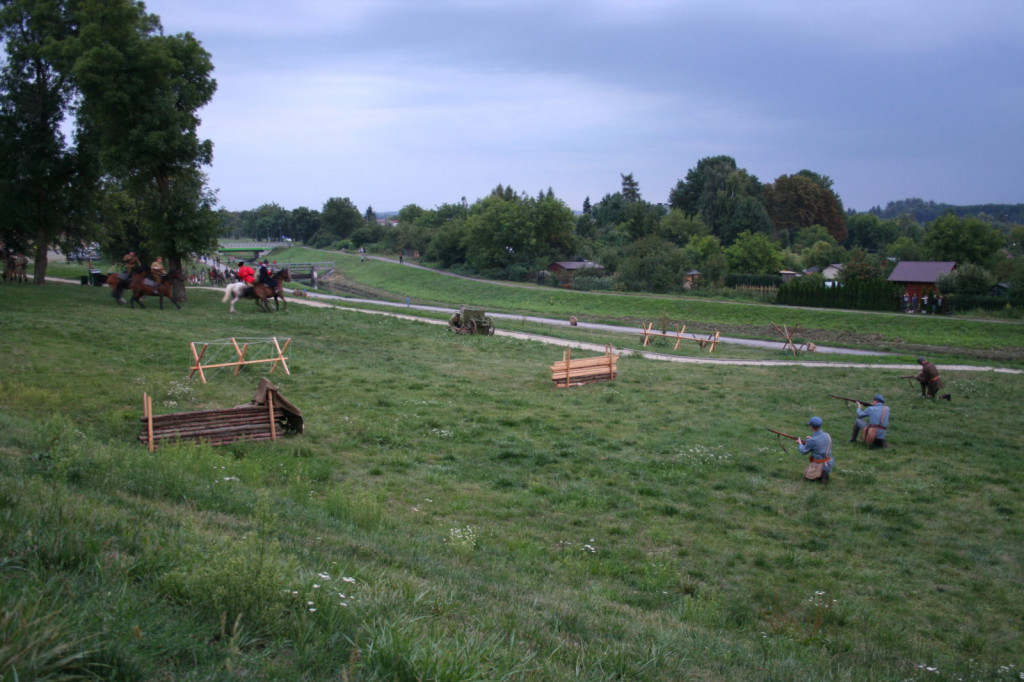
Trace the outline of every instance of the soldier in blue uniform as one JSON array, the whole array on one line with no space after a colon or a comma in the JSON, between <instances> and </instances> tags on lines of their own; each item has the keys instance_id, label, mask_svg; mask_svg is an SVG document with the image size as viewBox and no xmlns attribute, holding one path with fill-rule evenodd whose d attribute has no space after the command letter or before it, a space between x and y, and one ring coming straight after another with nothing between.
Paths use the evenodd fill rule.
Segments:
<instances>
[{"instance_id":1,"label":"soldier in blue uniform","mask_svg":"<svg viewBox=\"0 0 1024 682\"><path fill-rule=\"evenodd\" d=\"M858 402L857 418L854 424L850 442L856 442L858 435L862 429L866 429L865 440L872 447L886 448L886 437L890 414L890 408L886 406L884 397L880 394L876 394L870 407Z\"/></svg>"},{"instance_id":2,"label":"soldier in blue uniform","mask_svg":"<svg viewBox=\"0 0 1024 682\"><path fill-rule=\"evenodd\" d=\"M820 464L820 472L810 464L803 474L807 480L817 480L824 484L828 483L830 474L834 467L834 459L831 454L832 448L832 437L821 429L823 422L819 416L812 416L808 422L812 429L812 434L805 439L797 439L799 453L809 455L809 461L813 464Z\"/></svg>"}]
</instances>

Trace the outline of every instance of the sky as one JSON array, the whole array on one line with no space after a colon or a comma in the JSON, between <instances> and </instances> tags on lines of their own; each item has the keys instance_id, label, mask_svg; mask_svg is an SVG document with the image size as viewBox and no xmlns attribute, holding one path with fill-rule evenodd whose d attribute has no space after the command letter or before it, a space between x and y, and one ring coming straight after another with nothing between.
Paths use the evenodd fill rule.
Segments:
<instances>
[{"instance_id":1,"label":"sky","mask_svg":"<svg viewBox=\"0 0 1024 682\"><path fill-rule=\"evenodd\" d=\"M667 202L670 191L703 157L727 155L765 184L805 168L829 177L846 208L862 211L908 197L958 205L1024 202L1024 2L1020 0L540 0L147 0L146 9L159 17L166 34L192 33L212 56L218 92L202 111L199 135L214 142L214 161L207 174L222 208L238 212L265 204L320 209L329 198L348 197L361 211L392 212L412 203L426 208L483 198L499 184L533 196L549 189L575 211L621 189L621 174L632 174L647 202Z\"/></svg>"}]
</instances>

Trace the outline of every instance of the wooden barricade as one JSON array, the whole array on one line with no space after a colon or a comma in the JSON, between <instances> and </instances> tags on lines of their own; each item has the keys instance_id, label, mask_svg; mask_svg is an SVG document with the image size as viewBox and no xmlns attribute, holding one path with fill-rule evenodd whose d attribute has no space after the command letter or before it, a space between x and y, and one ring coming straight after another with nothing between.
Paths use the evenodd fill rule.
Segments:
<instances>
[{"instance_id":1,"label":"wooden barricade","mask_svg":"<svg viewBox=\"0 0 1024 682\"><path fill-rule=\"evenodd\" d=\"M706 337L700 336L693 333L685 335L686 326L677 327L675 333L653 331L653 322L642 326L643 341L642 345L646 347L650 345L652 337L672 338L676 339L674 350L678 350L683 340L691 340L697 342L701 349L708 348L708 353L713 353L720 337L720 333L717 329Z\"/></svg>"},{"instance_id":2,"label":"wooden barricade","mask_svg":"<svg viewBox=\"0 0 1024 682\"><path fill-rule=\"evenodd\" d=\"M226 367L234 367L234 374L237 375L241 370L243 366L262 363L272 363L269 372L273 373L274 369L280 364L286 374L291 375L287 363L287 358L284 354L290 344L290 338L284 340L284 344L280 345L278 338L274 337L264 340L272 344L274 352L270 358L247 359L246 354L251 346L249 341L240 344L234 337L227 341L232 345L236 359L229 362L202 365L202 361L210 346L209 342L203 342L201 348L197 349L197 342L191 342L190 347L193 360L188 379L198 373L203 383L206 383L205 370Z\"/></svg>"},{"instance_id":3,"label":"wooden barricade","mask_svg":"<svg viewBox=\"0 0 1024 682\"><path fill-rule=\"evenodd\" d=\"M551 377L557 387L563 387L574 386L603 381L614 380L617 374L617 362L618 356L613 353L612 347L609 343L605 348L605 355L585 358L571 358L571 349L564 350L563 360L556 362L551 366Z\"/></svg>"},{"instance_id":4,"label":"wooden barricade","mask_svg":"<svg viewBox=\"0 0 1024 682\"><path fill-rule=\"evenodd\" d=\"M255 397L250 404L229 408L161 415L153 415L151 396L143 394L144 413L141 418L142 426L138 439L152 453L160 443L179 441L199 441L217 445L238 441L255 441L276 440L281 433L301 433L303 429L302 413L281 395L273 384L264 378L260 382Z\"/></svg>"}]
</instances>

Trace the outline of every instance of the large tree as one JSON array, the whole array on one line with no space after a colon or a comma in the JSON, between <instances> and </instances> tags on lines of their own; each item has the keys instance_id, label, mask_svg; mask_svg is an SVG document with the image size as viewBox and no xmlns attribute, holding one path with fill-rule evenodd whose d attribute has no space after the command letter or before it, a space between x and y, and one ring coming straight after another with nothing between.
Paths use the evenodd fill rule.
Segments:
<instances>
[{"instance_id":1,"label":"large tree","mask_svg":"<svg viewBox=\"0 0 1024 682\"><path fill-rule=\"evenodd\" d=\"M96 181L96 169L87 141L82 137L69 144L64 132L75 93L73 83L63 66L62 51L71 30L70 12L65 3L45 0L19 0L0 3L0 36L6 51L6 59L0 72L0 206L0 240L10 249L25 253L33 252L35 284L45 282L48 246L57 244L69 250L86 235L91 198Z\"/></svg>"},{"instance_id":2,"label":"large tree","mask_svg":"<svg viewBox=\"0 0 1024 682\"><path fill-rule=\"evenodd\" d=\"M313 247L322 248L336 241L349 238L353 232L365 224L363 216L356 205L348 198L332 197L325 202L321 211L320 230L313 238Z\"/></svg>"},{"instance_id":3,"label":"large tree","mask_svg":"<svg viewBox=\"0 0 1024 682\"><path fill-rule=\"evenodd\" d=\"M993 257L1006 243L1005 236L990 224L976 217L959 217L950 213L945 215L925 226L924 247L928 256L934 260L945 261L954 261L962 264L968 262L987 267L993 264Z\"/></svg>"},{"instance_id":4,"label":"large tree","mask_svg":"<svg viewBox=\"0 0 1024 682\"><path fill-rule=\"evenodd\" d=\"M801 229L815 224L825 226L836 243L843 243L847 237L846 223L841 201L831 188L831 179L805 170L791 176L783 175L764 187L765 206L774 226L776 236L785 246L792 244L794 236Z\"/></svg>"},{"instance_id":5,"label":"large tree","mask_svg":"<svg viewBox=\"0 0 1024 682\"><path fill-rule=\"evenodd\" d=\"M702 158L670 192L669 203L672 209L677 209L689 216L699 216L724 245L731 244L741 232L762 233L766 234L771 232L771 222L764 208L761 183L756 177L737 167L735 159L725 155Z\"/></svg>"},{"instance_id":6,"label":"large tree","mask_svg":"<svg viewBox=\"0 0 1024 682\"><path fill-rule=\"evenodd\" d=\"M733 244L725 249L725 254L732 272L746 274L778 274L782 266L782 254L777 245L767 235L743 232L737 238Z\"/></svg>"},{"instance_id":7,"label":"large tree","mask_svg":"<svg viewBox=\"0 0 1024 682\"><path fill-rule=\"evenodd\" d=\"M80 28L68 51L73 57L73 75L82 96L77 115L79 125L98 140L103 171L119 179L137 204L143 239L142 248L150 255L164 255L171 268L180 267L188 254L206 252L215 246L218 221L214 210L215 196L208 187L204 167L212 163L213 142L198 138L199 110L209 102L216 89L211 58L192 34L164 35L158 17L146 13L144 3L129 0L83 0L77 5L76 18ZM184 288L176 282L175 298L184 298Z\"/></svg>"}]
</instances>

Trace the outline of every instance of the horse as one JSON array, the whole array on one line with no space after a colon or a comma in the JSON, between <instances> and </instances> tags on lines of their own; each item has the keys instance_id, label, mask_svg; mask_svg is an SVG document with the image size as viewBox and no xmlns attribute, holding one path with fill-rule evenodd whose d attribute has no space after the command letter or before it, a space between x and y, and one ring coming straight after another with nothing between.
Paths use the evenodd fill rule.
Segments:
<instances>
[{"instance_id":1,"label":"horse","mask_svg":"<svg viewBox=\"0 0 1024 682\"><path fill-rule=\"evenodd\" d=\"M21 254L16 254L12 252L7 257L5 263L5 267L2 278L6 281L11 281L23 283L27 283L27 268L28 258Z\"/></svg>"},{"instance_id":2,"label":"horse","mask_svg":"<svg viewBox=\"0 0 1024 682\"><path fill-rule=\"evenodd\" d=\"M287 309L287 303L285 297L283 286L283 282L292 282L288 268L284 268L274 275L273 278L275 280L276 284L273 290L273 296L275 304L275 309L280 309L279 302L284 304L284 308Z\"/></svg>"},{"instance_id":3,"label":"horse","mask_svg":"<svg viewBox=\"0 0 1024 682\"><path fill-rule=\"evenodd\" d=\"M254 299L262 312L270 312L269 299L273 298L275 302L275 309L279 309L278 298L284 302L284 295L282 282L291 282L290 271L286 268L273 275L276 284L274 288L256 282L251 286L244 282L236 282L227 285L221 302L230 302L230 312L235 313L235 303L243 298Z\"/></svg>"},{"instance_id":4,"label":"horse","mask_svg":"<svg viewBox=\"0 0 1024 682\"><path fill-rule=\"evenodd\" d=\"M132 292L132 296L129 307L134 308L135 302L145 309L145 307L141 300L142 296L147 295L159 297L160 308L163 309L163 298L168 298L180 311L180 306L172 297L172 280L185 281L185 277L181 270L176 268L168 273L157 287L153 280L146 277L147 273L137 273L133 275L129 286Z\"/></svg>"}]
</instances>

